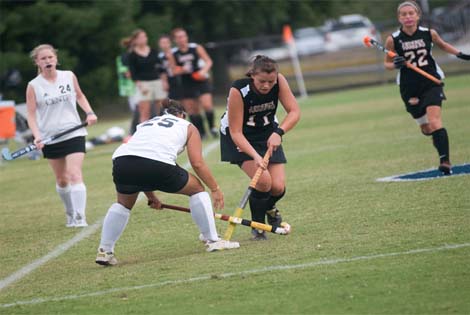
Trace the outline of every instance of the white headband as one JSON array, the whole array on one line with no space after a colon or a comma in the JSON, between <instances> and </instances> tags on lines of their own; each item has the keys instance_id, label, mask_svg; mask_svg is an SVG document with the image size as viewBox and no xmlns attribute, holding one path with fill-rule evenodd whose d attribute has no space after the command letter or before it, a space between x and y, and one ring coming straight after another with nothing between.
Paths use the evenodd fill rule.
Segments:
<instances>
[{"instance_id":1,"label":"white headband","mask_svg":"<svg viewBox=\"0 0 470 315\"><path fill-rule=\"evenodd\" d=\"M414 7L417 12L419 13L420 11L419 7L414 3L410 1L406 1L402 3L398 6L397 10L397 14L401 8L405 6L410 6Z\"/></svg>"}]
</instances>

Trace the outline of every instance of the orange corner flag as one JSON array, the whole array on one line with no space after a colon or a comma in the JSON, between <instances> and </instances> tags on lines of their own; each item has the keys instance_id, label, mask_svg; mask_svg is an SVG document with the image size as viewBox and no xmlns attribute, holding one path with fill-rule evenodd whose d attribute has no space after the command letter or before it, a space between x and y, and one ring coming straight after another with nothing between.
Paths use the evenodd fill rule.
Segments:
<instances>
[{"instance_id":1,"label":"orange corner flag","mask_svg":"<svg viewBox=\"0 0 470 315\"><path fill-rule=\"evenodd\" d=\"M288 25L284 25L283 28L283 41L288 44L292 43L294 41L292 31L290 26Z\"/></svg>"}]
</instances>

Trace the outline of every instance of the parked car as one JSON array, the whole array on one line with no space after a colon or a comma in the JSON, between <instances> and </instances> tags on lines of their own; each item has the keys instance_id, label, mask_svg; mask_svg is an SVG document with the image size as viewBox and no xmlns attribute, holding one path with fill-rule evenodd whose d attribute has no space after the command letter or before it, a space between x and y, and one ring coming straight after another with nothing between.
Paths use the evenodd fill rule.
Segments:
<instances>
[{"instance_id":1,"label":"parked car","mask_svg":"<svg viewBox=\"0 0 470 315\"><path fill-rule=\"evenodd\" d=\"M343 15L335 21L331 21L325 25L326 30L325 39L326 43L325 48L329 51L333 51L363 45L363 40L364 36L370 36L380 41L380 35L376 30L374 25L367 17L357 14Z\"/></svg>"},{"instance_id":2,"label":"parked car","mask_svg":"<svg viewBox=\"0 0 470 315\"><path fill-rule=\"evenodd\" d=\"M281 60L289 58L289 51L286 45L281 45L283 46L274 47L258 50L253 51L250 55L250 59L257 55L264 55L275 60Z\"/></svg>"},{"instance_id":3,"label":"parked car","mask_svg":"<svg viewBox=\"0 0 470 315\"><path fill-rule=\"evenodd\" d=\"M304 27L306 28L301 28L294 31L294 37L298 54L301 56L309 55L318 54L325 52L325 37L323 32L320 28L310 27Z\"/></svg>"}]
</instances>

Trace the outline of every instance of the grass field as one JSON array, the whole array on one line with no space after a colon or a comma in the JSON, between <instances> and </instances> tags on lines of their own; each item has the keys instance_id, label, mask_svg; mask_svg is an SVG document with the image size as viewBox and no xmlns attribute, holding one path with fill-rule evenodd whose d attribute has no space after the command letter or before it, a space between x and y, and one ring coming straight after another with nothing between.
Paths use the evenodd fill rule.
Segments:
<instances>
[{"instance_id":1,"label":"grass field","mask_svg":"<svg viewBox=\"0 0 470 315\"><path fill-rule=\"evenodd\" d=\"M238 226L232 239L240 241L240 249L207 254L197 238L198 232L189 215L171 211L155 212L141 202L134 208L128 227L115 248L120 265L104 269L94 263L100 232L99 223L88 227L89 235L68 250L0 290L0 314L338 314L470 314L470 176L459 176L421 182L379 183L376 178L437 167L437 156L430 139L422 136L414 122L404 110L396 86L386 86L317 95L301 102L302 118L296 129L284 136L284 146L289 162L287 166L287 195L279 204L285 220L293 226L293 233L288 236L269 235L267 242L250 242L250 229ZM0 226L0 281L78 235L82 230L65 228L62 206L56 193L52 173L44 160L32 161L23 159L0 166L1 215ZM447 78L443 119L450 135L452 160L455 165L470 161L470 101L467 76ZM99 222L115 199L111 176L111 154L116 145L98 147L87 155L84 171L88 192L88 223ZM249 181L236 167L219 162L219 153L217 149L208 154L207 160L226 196L226 214L234 211ZM160 194L164 202L186 206L189 200L184 197ZM116 122L104 122L90 129L90 133L98 134ZM226 222L217 221L219 232L224 233Z\"/></svg>"}]
</instances>

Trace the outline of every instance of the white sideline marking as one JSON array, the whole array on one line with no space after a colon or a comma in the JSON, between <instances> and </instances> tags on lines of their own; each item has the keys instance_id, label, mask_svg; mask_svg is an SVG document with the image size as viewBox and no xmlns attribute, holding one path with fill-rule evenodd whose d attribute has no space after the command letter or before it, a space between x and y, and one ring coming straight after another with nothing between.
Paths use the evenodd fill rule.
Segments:
<instances>
[{"instance_id":1,"label":"white sideline marking","mask_svg":"<svg viewBox=\"0 0 470 315\"><path fill-rule=\"evenodd\" d=\"M80 232L76 234L73 238L59 245L53 250L44 256L23 267L5 278L0 280L0 291L11 284L19 280L46 263L51 260L59 256L64 253L70 248L85 238L93 234L101 227L104 217L102 217L92 225L85 228ZM213 141L203 149L203 154L204 158L208 154L218 146L218 141ZM189 161L183 165L183 169L189 169L190 165ZM143 198L140 198L142 194L139 194L139 201Z\"/></svg>"},{"instance_id":2,"label":"white sideline marking","mask_svg":"<svg viewBox=\"0 0 470 315\"><path fill-rule=\"evenodd\" d=\"M169 280L160 282L143 285L127 287L116 288L88 293L45 298L39 298L23 301L17 301L12 303L0 304L0 308L7 308L22 305L30 305L50 302L54 302L68 300L73 300L86 297L100 296L112 293L118 292L162 287L167 285L184 284L214 279L227 278L276 271L310 268L323 265L335 265L341 263L346 263L365 260L370 260L390 257L416 254L434 252L461 248L470 247L470 243L465 243L461 244L446 245L438 247L408 250L408 251L359 256L348 258L342 258L324 259L301 264L289 265L277 265L237 272L225 273L214 275L206 275L184 279Z\"/></svg>"}]
</instances>

